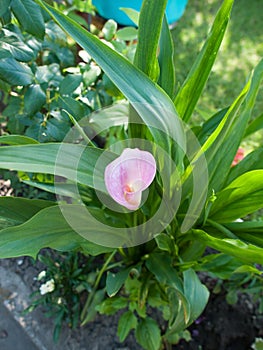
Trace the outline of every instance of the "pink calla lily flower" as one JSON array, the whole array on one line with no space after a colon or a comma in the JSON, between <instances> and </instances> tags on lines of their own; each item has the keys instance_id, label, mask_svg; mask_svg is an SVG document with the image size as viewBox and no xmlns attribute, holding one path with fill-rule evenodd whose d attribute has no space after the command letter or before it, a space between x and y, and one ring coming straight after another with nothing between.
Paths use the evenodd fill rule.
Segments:
<instances>
[{"instance_id":1,"label":"pink calla lily flower","mask_svg":"<svg viewBox=\"0 0 263 350\"><path fill-rule=\"evenodd\" d=\"M135 210L139 208L141 202L142 192L151 185L156 173L156 163L152 154L146 151L139 150L138 148L135 149L127 148L123 150L121 155L108 165L105 170L104 177L107 190L111 197L118 203L131 210Z\"/></svg>"}]
</instances>

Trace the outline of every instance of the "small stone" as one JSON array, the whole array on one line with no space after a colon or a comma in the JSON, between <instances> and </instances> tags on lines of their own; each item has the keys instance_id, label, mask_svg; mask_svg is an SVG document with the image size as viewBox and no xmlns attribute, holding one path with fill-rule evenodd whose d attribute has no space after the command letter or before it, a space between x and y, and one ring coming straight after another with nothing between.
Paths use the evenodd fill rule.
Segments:
<instances>
[{"instance_id":1,"label":"small stone","mask_svg":"<svg viewBox=\"0 0 263 350\"><path fill-rule=\"evenodd\" d=\"M23 259L19 259L18 261L17 259L17 265L20 266L23 264L24 260Z\"/></svg>"},{"instance_id":2,"label":"small stone","mask_svg":"<svg viewBox=\"0 0 263 350\"><path fill-rule=\"evenodd\" d=\"M2 329L1 331L0 329L0 339L4 339L8 337L8 332L6 330Z\"/></svg>"}]
</instances>

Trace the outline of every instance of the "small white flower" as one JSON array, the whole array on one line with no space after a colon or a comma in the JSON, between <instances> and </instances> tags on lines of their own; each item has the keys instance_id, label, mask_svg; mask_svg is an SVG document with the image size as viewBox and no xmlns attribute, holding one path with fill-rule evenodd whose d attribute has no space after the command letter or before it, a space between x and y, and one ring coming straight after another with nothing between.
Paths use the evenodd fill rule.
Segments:
<instances>
[{"instance_id":1,"label":"small white flower","mask_svg":"<svg viewBox=\"0 0 263 350\"><path fill-rule=\"evenodd\" d=\"M44 295L53 291L54 291L55 287L55 284L54 279L52 279L48 281L40 286L39 290L41 295Z\"/></svg>"},{"instance_id":2,"label":"small white flower","mask_svg":"<svg viewBox=\"0 0 263 350\"><path fill-rule=\"evenodd\" d=\"M37 281L38 279L38 281L42 279L46 276L46 271L44 270L42 271L38 274Z\"/></svg>"},{"instance_id":3,"label":"small white flower","mask_svg":"<svg viewBox=\"0 0 263 350\"><path fill-rule=\"evenodd\" d=\"M239 218L234 221L236 222L244 222L244 220L240 218Z\"/></svg>"}]
</instances>

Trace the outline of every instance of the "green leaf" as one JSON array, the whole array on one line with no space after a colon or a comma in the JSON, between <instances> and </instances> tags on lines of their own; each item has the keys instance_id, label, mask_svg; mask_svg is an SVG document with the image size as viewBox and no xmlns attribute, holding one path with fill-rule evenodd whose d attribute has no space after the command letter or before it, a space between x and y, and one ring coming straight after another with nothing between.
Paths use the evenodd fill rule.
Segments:
<instances>
[{"instance_id":1,"label":"green leaf","mask_svg":"<svg viewBox=\"0 0 263 350\"><path fill-rule=\"evenodd\" d=\"M46 121L44 120L44 116L40 116L40 118L36 118L32 124L26 129L25 134L25 135L35 139L40 142L43 143L55 141L62 141L65 137L68 132L69 132L70 128L68 121L64 121L64 123L62 119L50 118L50 119Z\"/></svg>"},{"instance_id":2,"label":"green leaf","mask_svg":"<svg viewBox=\"0 0 263 350\"><path fill-rule=\"evenodd\" d=\"M209 184L210 190L213 189L217 191L222 188L226 180L236 153L241 142L249 119L250 119L257 95L260 88L263 77L263 60L261 60L254 70L251 79L249 89L244 95L245 99L243 104L240 109L240 113L237 118L230 118L224 127L226 133L222 130L214 147L219 146L217 153L213 156L213 148L210 160L208 158L210 178ZM242 90L245 92L246 87ZM207 153L205 157L208 157ZM222 155L226 155L223 158Z\"/></svg>"},{"instance_id":3,"label":"green leaf","mask_svg":"<svg viewBox=\"0 0 263 350\"><path fill-rule=\"evenodd\" d=\"M21 170L23 171L36 173L41 172L47 174L55 174L59 176L63 176L73 181L77 181L91 187L94 187L94 175L97 179L96 183L101 191L105 191L104 179L102 165L95 167L97 160L104 150L90 147L86 147L82 145L72 144L49 143L47 144L24 145L18 146L4 146L0 147L0 168L5 169ZM106 155L105 163L112 161L116 156L112 153L108 152L104 153Z\"/></svg>"},{"instance_id":4,"label":"green leaf","mask_svg":"<svg viewBox=\"0 0 263 350\"><path fill-rule=\"evenodd\" d=\"M254 212L259 209L263 208L263 170L256 170L245 173L237 178L225 188L220 192L216 194L216 199L212 206L210 211L209 218L217 222L222 223L226 223L230 222Z\"/></svg>"},{"instance_id":5,"label":"green leaf","mask_svg":"<svg viewBox=\"0 0 263 350\"><path fill-rule=\"evenodd\" d=\"M58 100L58 104L60 108L64 109L68 112L73 115L73 116L77 121L81 119L87 115L86 110L87 112L88 108L86 109L84 104L79 101L76 100L70 96L62 96L64 97L59 96Z\"/></svg>"},{"instance_id":6,"label":"green leaf","mask_svg":"<svg viewBox=\"0 0 263 350\"><path fill-rule=\"evenodd\" d=\"M171 99L142 72L131 64L129 61L109 47L96 37L91 34L72 20L58 11L39 0L36 0L73 38L80 45L92 56L97 63L104 71L117 87L121 90L137 111L145 124L149 126L156 142L164 143L164 136L160 133L160 129L165 135L169 135L176 140L181 147L184 148L184 133L181 125L176 115L174 105Z\"/></svg>"},{"instance_id":7,"label":"green leaf","mask_svg":"<svg viewBox=\"0 0 263 350\"><path fill-rule=\"evenodd\" d=\"M116 295L121 288L128 277L132 267L129 267L125 269L120 271L117 273L113 273L109 272L107 275L106 282L106 291L110 298Z\"/></svg>"},{"instance_id":8,"label":"green leaf","mask_svg":"<svg viewBox=\"0 0 263 350\"><path fill-rule=\"evenodd\" d=\"M75 249L80 249L91 255L96 255L111 251L111 248L100 246L86 240L76 233L67 222L62 213L62 207L58 206L53 206L39 211L36 215L24 223L18 226L10 227L0 230L0 257L3 258L16 257L26 255L31 256L35 258L40 249L47 247L63 251L67 251Z\"/></svg>"},{"instance_id":9,"label":"green leaf","mask_svg":"<svg viewBox=\"0 0 263 350\"><path fill-rule=\"evenodd\" d=\"M25 129L25 124L24 122L27 116L23 114L20 114L13 116L8 120L7 127L8 132L15 134L23 134Z\"/></svg>"},{"instance_id":10,"label":"green leaf","mask_svg":"<svg viewBox=\"0 0 263 350\"><path fill-rule=\"evenodd\" d=\"M24 96L24 108L25 112L31 116L38 112L45 103L46 101L46 96L40 85L36 84L29 86Z\"/></svg>"},{"instance_id":11,"label":"green leaf","mask_svg":"<svg viewBox=\"0 0 263 350\"><path fill-rule=\"evenodd\" d=\"M24 43L17 37L13 33L8 31L8 36L5 30L5 36L0 39L0 47L4 49L9 51L15 59L19 60L17 61L27 62L31 61L34 57L34 53L32 49Z\"/></svg>"},{"instance_id":12,"label":"green leaf","mask_svg":"<svg viewBox=\"0 0 263 350\"><path fill-rule=\"evenodd\" d=\"M159 70L157 56L157 51L162 25L164 15L167 2L167 0L159 0L158 2L154 1L144 1L141 8L140 13L138 31L138 41L135 55L134 60L134 64L142 71L153 80L156 81L159 74Z\"/></svg>"},{"instance_id":13,"label":"green leaf","mask_svg":"<svg viewBox=\"0 0 263 350\"><path fill-rule=\"evenodd\" d=\"M176 332L179 332L186 328L186 326L190 318L190 305L185 296L174 289L170 288L167 289L167 293L169 304L169 326L165 335L165 339L166 338L170 337L170 335Z\"/></svg>"},{"instance_id":14,"label":"green leaf","mask_svg":"<svg viewBox=\"0 0 263 350\"><path fill-rule=\"evenodd\" d=\"M36 140L25 136L19 135L4 135L0 137L0 144L11 145L19 145L34 144L38 144L38 140L37 142Z\"/></svg>"},{"instance_id":15,"label":"green leaf","mask_svg":"<svg viewBox=\"0 0 263 350\"><path fill-rule=\"evenodd\" d=\"M183 338L186 342L190 342L192 340L192 336L190 332L191 331L186 330L178 332L177 331L173 332L175 333L165 334L165 339L169 342L167 343L174 344L178 344Z\"/></svg>"},{"instance_id":16,"label":"green leaf","mask_svg":"<svg viewBox=\"0 0 263 350\"><path fill-rule=\"evenodd\" d=\"M192 230L191 233L185 235L183 239L188 240L196 239L206 243L209 246L219 251L221 251L228 255L236 257L237 259L246 263L252 263L252 264L256 263L263 264L263 259L262 248L260 248L251 244L247 244L237 239L220 238L216 238L206 232L202 230Z\"/></svg>"},{"instance_id":17,"label":"green leaf","mask_svg":"<svg viewBox=\"0 0 263 350\"><path fill-rule=\"evenodd\" d=\"M216 113L205 122L202 126L199 132L197 133L198 141L203 145L204 143L208 138L216 129L224 117L227 112L229 108L228 106L227 108L225 108Z\"/></svg>"},{"instance_id":18,"label":"green leaf","mask_svg":"<svg viewBox=\"0 0 263 350\"><path fill-rule=\"evenodd\" d=\"M58 87L63 78L60 71L60 67L57 63L53 63L49 65L39 66L37 66L35 76L37 83L41 84L46 83L47 83L53 87Z\"/></svg>"},{"instance_id":19,"label":"green leaf","mask_svg":"<svg viewBox=\"0 0 263 350\"><path fill-rule=\"evenodd\" d=\"M95 83L99 76L101 72L100 68L97 66L90 66L83 74L83 81L86 86L87 87L91 86L94 82Z\"/></svg>"},{"instance_id":20,"label":"green leaf","mask_svg":"<svg viewBox=\"0 0 263 350\"><path fill-rule=\"evenodd\" d=\"M190 241L192 242L187 242L187 245L185 245L182 247L180 247L180 258L185 262L189 262L197 260L204 254L206 247L205 243L204 242L194 241Z\"/></svg>"},{"instance_id":21,"label":"green leaf","mask_svg":"<svg viewBox=\"0 0 263 350\"><path fill-rule=\"evenodd\" d=\"M239 267L233 272L236 273L248 273L246 272L258 275L262 275L262 271L259 269L258 269L255 267L248 265L243 265Z\"/></svg>"},{"instance_id":22,"label":"green leaf","mask_svg":"<svg viewBox=\"0 0 263 350\"><path fill-rule=\"evenodd\" d=\"M100 132L108 129L109 125L116 126L127 125L128 121L129 108L128 103L124 102L122 103L117 103L109 107L104 108L98 111L92 113L89 118L89 127L92 127L96 132Z\"/></svg>"},{"instance_id":23,"label":"green leaf","mask_svg":"<svg viewBox=\"0 0 263 350\"><path fill-rule=\"evenodd\" d=\"M245 173L250 171L259 169L263 169L263 148L261 147L250 153L246 156L243 160L233 167L232 167L228 177L226 181L226 185L230 184L233 180Z\"/></svg>"},{"instance_id":24,"label":"green leaf","mask_svg":"<svg viewBox=\"0 0 263 350\"><path fill-rule=\"evenodd\" d=\"M45 183L27 180L21 181L26 184L48 192L53 193L57 195L62 196L79 199L78 193L76 193L76 189L74 185L73 184L65 183L56 183L55 187L53 183Z\"/></svg>"},{"instance_id":25,"label":"green leaf","mask_svg":"<svg viewBox=\"0 0 263 350\"><path fill-rule=\"evenodd\" d=\"M169 253L173 253L175 250L175 243L173 239L168 235L164 233L161 233L155 236L155 240L160 250L168 251Z\"/></svg>"},{"instance_id":26,"label":"green leaf","mask_svg":"<svg viewBox=\"0 0 263 350\"><path fill-rule=\"evenodd\" d=\"M11 85L21 85L23 86L31 84L33 81L34 76L30 68L27 66L21 63L17 62L14 58L10 57L11 58L7 58L0 60L0 78Z\"/></svg>"},{"instance_id":27,"label":"green leaf","mask_svg":"<svg viewBox=\"0 0 263 350\"><path fill-rule=\"evenodd\" d=\"M183 287L180 279L179 278L177 271L172 267L171 258L168 254L164 253L152 253L146 261L146 265L150 272L152 272L155 276L159 283L166 284L180 291L181 292L183 292Z\"/></svg>"},{"instance_id":28,"label":"green leaf","mask_svg":"<svg viewBox=\"0 0 263 350\"><path fill-rule=\"evenodd\" d=\"M6 117L13 117L17 115L21 109L22 102L20 96L10 96L8 102L9 102L4 110L3 109L2 115Z\"/></svg>"},{"instance_id":29,"label":"green leaf","mask_svg":"<svg viewBox=\"0 0 263 350\"><path fill-rule=\"evenodd\" d=\"M263 350L263 340L260 338L256 338L254 344L252 345L255 350Z\"/></svg>"},{"instance_id":30,"label":"green leaf","mask_svg":"<svg viewBox=\"0 0 263 350\"><path fill-rule=\"evenodd\" d=\"M0 50L0 60L3 60L1 59L12 57L12 54L8 51L2 48ZM1 83L2 85L2 82Z\"/></svg>"},{"instance_id":31,"label":"green leaf","mask_svg":"<svg viewBox=\"0 0 263 350\"><path fill-rule=\"evenodd\" d=\"M96 291L88 308L88 309L85 314L85 321L82 322L86 324L86 323L94 321L95 318L97 314L97 306L103 301L105 297L105 293L104 289L100 289Z\"/></svg>"},{"instance_id":32,"label":"green leaf","mask_svg":"<svg viewBox=\"0 0 263 350\"><path fill-rule=\"evenodd\" d=\"M121 29L119 29L116 33L116 37L121 40L129 41L134 40L137 38L138 34L138 30L136 28L132 27L125 27Z\"/></svg>"},{"instance_id":33,"label":"green leaf","mask_svg":"<svg viewBox=\"0 0 263 350\"><path fill-rule=\"evenodd\" d=\"M11 1L12 0L2 0L1 3L2 1L0 9L0 17L1 17L8 11Z\"/></svg>"},{"instance_id":34,"label":"green leaf","mask_svg":"<svg viewBox=\"0 0 263 350\"><path fill-rule=\"evenodd\" d=\"M126 8L121 7L120 10L122 10L133 22L136 26L138 26L139 20L139 18L140 12L135 10L132 8Z\"/></svg>"},{"instance_id":35,"label":"green leaf","mask_svg":"<svg viewBox=\"0 0 263 350\"><path fill-rule=\"evenodd\" d=\"M260 247L263 248L263 222L261 221L246 221L242 222L236 222L223 225L228 229L231 230L234 234L242 240L248 243L250 243Z\"/></svg>"},{"instance_id":36,"label":"green leaf","mask_svg":"<svg viewBox=\"0 0 263 350\"><path fill-rule=\"evenodd\" d=\"M104 25L102 29L103 34L106 40L108 41L112 40L116 33L117 29L117 24L114 20L110 19Z\"/></svg>"},{"instance_id":37,"label":"green leaf","mask_svg":"<svg viewBox=\"0 0 263 350\"><path fill-rule=\"evenodd\" d=\"M165 16L163 20L162 29L161 33L159 47L160 45L160 52L158 58L160 69L160 73L158 83L169 96L170 98L174 99L175 81L174 55L174 49L173 42L166 16Z\"/></svg>"},{"instance_id":38,"label":"green leaf","mask_svg":"<svg viewBox=\"0 0 263 350\"><path fill-rule=\"evenodd\" d=\"M208 301L209 296L209 292L205 285L202 284L193 269L189 269L183 272L184 280L184 294L186 298L190 304L190 318L188 324L189 325L200 316L200 315L203 311Z\"/></svg>"},{"instance_id":39,"label":"green leaf","mask_svg":"<svg viewBox=\"0 0 263 350\"><path fill-rule=\"evenodd\" d=\"M135 315L130 311L128 311L121 315L120 319L119 317L118 325L118 329L117 334L120 340L120 342L123 342L126 338L131 330L136 328L137 326L137 319Z\"/></svg>"},{"instance_id":40,"label":"green leaf","mask_svg":"<svg viewBox=\"0 0 263 350\"><path fill-rule=\"evenodd\" d=\"M216 155L221 155L220 160L222 159L222 155L218 152L220 148L223 144L224 139L229 131L232 124L241 105L245 98L248 93L250 85L250 80L241 92L240 94L230 107L217 127L204 144L201 149L200 153L204 151L207 159L208 166L211 168L209 176L211 179L211 172L215 173L217 164L214 164L213 160ZM231 163L232 161L234 157L231 157ZM226 163L226 159L224 156L224 160ZM234 152L236 153L236 149Z\"/></svg>"},{"instance_id":41,"label":"green leaf","mask_svg":"<svg viewBox=\"0 0 263 350\"><path fill-rule=\"evenodd\" d=\"M190 119L208 78L212 68L225 33L229 19L233 3L233 0L225 0L218 12L214 21L212 28L206 41L195 61L185 81L176 96L175 101L175 105L180 117L186 122Z\"/></svg>"},{"instance_id":42,"label":"green leaf","mask_svg":"<svg viewBox=\"0 0 263 350\"><path fill-rule=\"evenodd\" d=\"M218 191L223 185L226 179L229 170L239 145L240 140L244 131L245 125L233 128L233 126L236 120L246 122L248 109L237 119L237 113L246 96L252 97L259 88L257 83L248 81L248 82L240 94L230 107L214 131L208 138L194 157L184 174L183 184L183 196L189 196L189 193L193 192L193 198L197 193L199 197L192 201L194 206L190 206L190 211L192 215L199 210L201 204L203 205L202 199L208 192L208 196L212 195L213 191ZM200 185L200 191L197 192L193 190L191 175L193 173L193 169ZM191 219L187 216L182 225L182 231L185 232L189 229L188 221ZM204 181L207 177L207 169L208 171L208 183L204 183ZM246 104L251 111L251 100L250 103ZM249 89L251 85L251 91Z\"/></svg>"},{"instance_id":43,"label":"green leaf","mask_svg":"<svg viewBox=\"0 0 263 350\"><path fill-rule=\"evenodd\" d=\"M244 232L251 233L262 233L263 231L263 221L241 221L243 222L238 222L228 223L224 225L234 231L239 231L240 233Z\"/></svg>"},{"instance_id":44,"label":"green leaf","mask_svg":"<svg viewBox=\"0 0 263 350\"><path fill-rule=\"evenodd\" d=\"M74 92L80 84L82 80L82 76L78 74L69 74L61 81L59 90L61 95L68 95Z\"/></svg>"},{"instance_id":45,"label":"green leaf","mask_svg":"<svg viewBox=\"0 0 263 350\"><path fill-rule=\"evenodd\" d=\"M231 256L224 254L211 254L207 256L206 256L202 259L203 261L202 263L198 265L198 270L201 271L205 271L210 273L221 279L229 279L232 275L234 271L242 265L242 263L235 258Z\"/></svg>"},{"instance_id":46,"label":"green leaf","mask_svg":"<svg viewBox=\"0 0 263 350\"><path fill-rule=\"evenodd\" d=\"M44 200L41 200L10 197L0 197L0 228L4 228L8 226L13 226L18 225L26 221L42 209L56 204L56 203Z\"/></svg>"},{"instance_id":47,"label":"green leaf","mask_svg":"<svg viewBox=\"0 0 263 350\"><path fill-rule=\"evenodd\" d=\"M159 350L161 345L161 337L160 330L156 321L149 317L145 317L147 318L141 320L137 325L136 329L135 334L136 339L138 342L144 349L149 350Z\"/></svg>"},{"instance_id":48,"label":"green leaf","mask_svg":"<svg viewBox=\"0 0 263 350\"><path fill-rule=\"evenodd\" d=\"M11 5L12 10L20 23L24 30L38 38L43 39L45 32L45 26L43 18L40 7L32 0L12 0Z\"/></svg>"},{"instance_id":49,"label":"green leaf","mask_svg":"<svg viewBox=\"0 0 263 350\"><path fill-rule=\"evenodd\" d=\"M200 207L204 207L205 202L204 198L212 195L213 191L218 191L224 182L237 149L238 144L231 148L225 140L234 121L238 110L249 90L250 84L250 80L225 114L223 118L214 131L208 138L199 150L194 156L184 174L183 181L183 197L188 196L192 193L192 204L189 205L188 212L192 214L186 216L181 227L182 232L186 232L192 225L191 217L194 216L199 217ZM192 178L193 170L195 170L195 180L198 184L200 188L197 192L192 184ZM236 143L234 137L229 137L229 142ZM237 132L242 133L242 129L238 129Z\"/></svg>"},{"instance_id":50,"label":"green leaf","mask_svg":"<svg viewBox=\"0 0 263 350\"><path fill-rule=\"evenodd\" d=\"M104 300L101 304L97 306L97 309L101 314L112 315L119 311L120 310L126 308L128 303L128 299L123 297L112 297L114 298L109 298Z\"/></svg>"},{"instance_id":51,"label":"green leaf","mask_svg":"<svg viewBox=\"0 0 263 350\"><path fill-rule=\"evenodd\" d=\"M252 134L263 128L263 114L261 114L261 115L253 120L248 126L245 133L244 137L247 137Z\"/></svg>"}]
</instances>

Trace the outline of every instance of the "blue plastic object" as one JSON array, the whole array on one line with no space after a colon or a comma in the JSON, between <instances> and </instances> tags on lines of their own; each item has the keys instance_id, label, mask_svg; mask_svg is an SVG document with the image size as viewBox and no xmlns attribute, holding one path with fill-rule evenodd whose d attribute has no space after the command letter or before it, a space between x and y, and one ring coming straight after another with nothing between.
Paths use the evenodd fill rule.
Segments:
<instances>
[{"instance_id":1,"label":"blue plastic object","mask_svg":"<svg viewBox=\"0 0 263 350\"><path fill-rule=\"evenodd\" d=\"M92 3L97 9L99 14L103 17L107 19L114 19L118 23L122 25L135 25L124 12L119 9L122 8L132 8L135 10L139 11L142 4L142 0L93 0ZM169 24L175 23L183 14L188 0L168 0L166 11L167 18Z\"/></svg>"}]
</instances>

